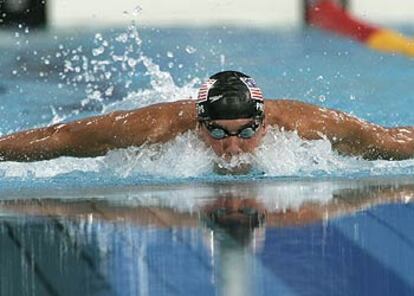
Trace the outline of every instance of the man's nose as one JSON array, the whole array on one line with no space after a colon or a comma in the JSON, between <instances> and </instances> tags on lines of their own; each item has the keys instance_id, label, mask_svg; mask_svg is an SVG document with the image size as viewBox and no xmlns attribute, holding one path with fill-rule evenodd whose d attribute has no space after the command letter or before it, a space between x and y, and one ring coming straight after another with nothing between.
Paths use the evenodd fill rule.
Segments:
<instances>
[{"instance_id":1,"label":"man's nose","mask_svg":"<svg viewBox=\"0 0 414 296\"><path fill-rule=\"evenodd\" d=\"M233 136L230 136L224 140L223 146L224 154L230 156L238 155L239 154L243 153L243 151L241 147L240 146L240 141L237 137Z\"/></svg>"}]
</instances>

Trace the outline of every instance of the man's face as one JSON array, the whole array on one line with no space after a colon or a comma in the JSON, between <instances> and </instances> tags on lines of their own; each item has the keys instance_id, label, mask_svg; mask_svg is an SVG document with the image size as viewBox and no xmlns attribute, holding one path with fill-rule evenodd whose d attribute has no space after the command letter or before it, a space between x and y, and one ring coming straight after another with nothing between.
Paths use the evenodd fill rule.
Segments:
<instances>
[{"instance_id":1,"label":"man's face","mask_svg":"<svg viewBox=\"0 0 414 296\"><path fill-rule=\"evenodd\" d=\"M263 205L254 198L231 198L221 197L211 203L206 205L203 209L203 214L215 223L223 226L228 225L247 225L254 226L263 223L266 211Z\"/></svg>"},{"instance_id":2,"label":"man's face","mask_svg":"<svg viewBox=\"0 0 414 296\"><path fill-rule=\"evenodd\" d=\"M251 153L257 148L266 132L266 129L264 125L264 120L259 121L256 119L247 119L216 120L201 122L199 124L199 133L201 138L207 145L211 146L214 152L219 156L227 160L229 160L232 156L236 156L245 153ZM221 138L217 138L217 136L224 133L225 137Z\"/></svg>"}]
</instances>

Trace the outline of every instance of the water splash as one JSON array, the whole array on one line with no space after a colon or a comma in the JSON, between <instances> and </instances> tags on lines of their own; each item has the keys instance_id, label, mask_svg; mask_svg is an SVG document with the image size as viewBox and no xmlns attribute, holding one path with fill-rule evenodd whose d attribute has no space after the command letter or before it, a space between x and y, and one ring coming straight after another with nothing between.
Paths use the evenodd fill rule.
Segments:
<instances>
[{"instance_id":1,"label":"water splash","mask_svg":"<svg viewBox=\"0 0 414 296\"><path fill-rule=\"evenodd\" d=\"M333 151L328 140L308 141L302 139L295 133L271 130L265 138L262 146L258 148L255 154L234 158L229 162L224 162L216 157L198 138L194 132L184 134L165 144L143 146L113 151L102 157L81 159L66 157L53 160L31 163L18 163L6 162L0 163L0 183L12 179L21 179L22 184L29 184L34 180L41 179L50 180L61 177L74 178L80 173L104 175L115 180L139 180L143 178L157 182L163 182L162 178L174 179L215 177L214 163L226 169L231 169L246 163L251 163L254 172L262 172L264 177L275 177L368 176L410 174L414 174L414 160L398 161L367 161L352 157L343 157ZM65 59L63 72L59 75L62 82L74 87L85 85L86 96L81 105L87 107L94 104L99 107L97 112L102 114L118 110L134 109L155 103L173 101L195 96L200 79L196 78L180 86L176 84L170 72L162 71L156 63L142 51L142 40L136 26L132 24L125 32L121 32L113 38L107 39L104 34L96 33L94 39L94 48L86 53L82 45L70 50L60 45L56 57ZM49 124L72 119L82 111L78 109L71 111L51 107L53 117ZM143 78L148 79L148 87L132 88L133 83ZM196 49L189 44L184 50L189 54L195 53ZM49 64L50 56L42 58L43 64ZM324 94L329 95L329 83ZM115 100L114 96L119 93L123 94ZM322 76L316 80L324 81ZM88 183L87 177L83 182Z\"/></svg>"},{"instance_id":2,"label":"water splash","mask_svg":"<svg viewBox=\"0 0 414 296\"><path fill-rule=\"evenodd\" d=\"M153 176L171 178L185 178L201 176L212 172L212 164L215 158L214 153L203 144L193 132L188 132L165 144L160 144L138 147L133 147L108 153L104 160L106 167L114 172L114 174L122 178L133 176Z\"/></svg>"},{"instance_id":3,"label":"water splash","mask_svg":"<svg viewBox=\"0 0 414 296\"><path fill-rule=\"evenodd\" d=\"M274 176L297 176L328 175L337 173L343 170L350 170L354 165L358 166L362 162L355 158L339 156L332 148L330 142L326 139L309 141L301 139L296 132L284 132L273 128L265 138L263 145L257 150L256 157L257 164L266 174Z\"/></svg>"},{"instance_id":4,"label":"water splash","mask_svg":"<svg viewBox=\"0 0 414 296\"><path fill-rule=\"evenodd\" d=\"M163 182L167 180L182 180L188 178L208 179L216 175L215 163L223 165L230 169L238 166L242 163L251 163L253 172L261 171L264 177L335 177L396 175L401 174L414 173L414 160L398 161L367 161L357 158L338 155L332 148L328 140L308 141L302 139L295 133L276 130L270 130L263 142L254 155L244 155L239 158L236 157L226 164L216 156L198 137L195 132L187 132L164 144L147 145L111 151L105 156L93 158L81 158L62 157L54 160L26 163L4 162L0 163L0 175L4 181L9 178L22 178L23 180L48 179L64 176L68 177L81 173L93 173L117 180L138 180L143 179L155 182Z\"/></svg>"}]
</instances>

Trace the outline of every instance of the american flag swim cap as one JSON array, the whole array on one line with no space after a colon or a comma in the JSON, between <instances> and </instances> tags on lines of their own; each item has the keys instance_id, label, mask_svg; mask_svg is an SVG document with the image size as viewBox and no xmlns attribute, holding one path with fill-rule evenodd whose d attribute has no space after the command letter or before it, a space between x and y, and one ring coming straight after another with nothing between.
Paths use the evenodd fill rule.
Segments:
<instances>
[{"instance_id":1,"label":"american flag swim cap","mask_svg":"<svg viewBox=\"0 0 414 296\"><path fill-rule=\"evenodd\" d=\"M225 71L212 75L200 88L198 94L198 99L196 104L198 119L203 120L235 119L246 118L264 118L264 101L262 93L260 89L256 84L254 79L240 72L234 71Z\"/></svg>"}]
</instances>

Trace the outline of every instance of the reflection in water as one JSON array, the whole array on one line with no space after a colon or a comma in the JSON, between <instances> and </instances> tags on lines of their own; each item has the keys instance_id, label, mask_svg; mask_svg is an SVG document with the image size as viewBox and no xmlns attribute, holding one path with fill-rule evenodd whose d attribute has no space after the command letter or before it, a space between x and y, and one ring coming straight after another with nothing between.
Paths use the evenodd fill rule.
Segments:
<instances>
[{"instance_id":1,"label":"reflection in water","mask_svg":"<svg viewBox=\"0 0 414 296\"><path fill-rule=\"evenodd\" d=\"M414 285L412 260L414 256L414 231L410 226L414 219L411 199L414 195L414 184L410 181L370 180L361 182L292 182L223 184L130 189L125 192L94 192L78 198L3 199L0 203L0 295L218 295L262 295L279 293L283 295L333 295L352 295L351 290L358 295L379 291L381 295L412 295Z\"/></svg>"}]
</instances>

